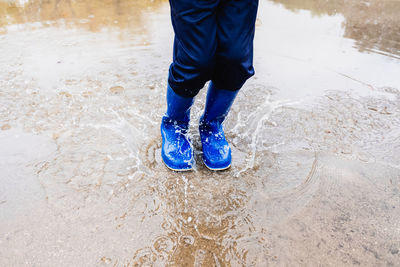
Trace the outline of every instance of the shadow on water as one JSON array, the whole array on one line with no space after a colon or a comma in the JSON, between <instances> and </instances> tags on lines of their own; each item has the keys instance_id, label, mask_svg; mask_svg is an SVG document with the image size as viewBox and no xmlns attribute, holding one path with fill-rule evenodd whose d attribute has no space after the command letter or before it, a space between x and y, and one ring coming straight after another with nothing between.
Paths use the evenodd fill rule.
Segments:
<instances>
[{"instance_id":1,"label":"shadow on water","mask_svg":"<svg viewBox=\"0 0 400 267\"><path fill-rule=\"evenodd\" d=\"M132 262L134 266L150 265L159 263L163 265L168 264L179 266L226 266L233 263L241 264L245 262L247 248L241 247L239 237L248 237L249 232L245 227L253 228L250 215L244 208L247 201L246 187L240 182L227 182L228 177L221 175L217 176L209 173L205 177L206 171L202 172L204 174L167 175L167 179L160 186L157 191L163 201L166 216L161 226L165 234L155 238L150 247L142 248L135 253ZM212 208L209 207L212 202Z\"/></svg>"},{"instance_id":2,"label":"shadow on water","mask_svg":"<svg viewBox=\"0 0 400 267\"><path fill-rule=\"evenodd\" d=\"M172 173L160 163L152 166L155 179L165 178L155 181L149 177L143 178L153 181L153 196L156 200L157 214L162 214L162 221L160 229L156 230L157 234L150 243L134 252L132 260L127 261L128 266L167 266L261 266L265 263L273 260L274 255L269 254L271 227L285 221L310 201L320 180L315 175L317 167L317 159L306 153L295 152L291 155L272 155L268 152L258 156L263 157L263 163L275 166L271 172L263 166L259 166L259 174L251 170L238 178L235 169L217 173L209 171L203 166L197 166L197 171L185 173ZM146 211L146 221L152 221L156 215ZM110 257L114 263L118 262Z\"/></svg>"}]
</instances>

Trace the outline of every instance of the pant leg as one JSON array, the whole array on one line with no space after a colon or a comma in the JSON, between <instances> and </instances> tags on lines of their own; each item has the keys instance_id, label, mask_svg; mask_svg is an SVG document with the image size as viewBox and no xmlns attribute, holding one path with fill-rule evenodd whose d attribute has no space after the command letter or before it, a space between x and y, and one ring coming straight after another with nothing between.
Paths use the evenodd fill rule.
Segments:
<instances>
[{"instance_id":1,"label":"pant leg","mask_svg":"<svg viewBox=\"0 0 400 267\"><path fill-rule=\"evenodd\" d=\"M171 14L172 23L175 33L173 57L173 62L170 67L168 81L172 89L179 95L186 97L194 97L208 80L212 79L215 63L215 54L217 46L216 35L217 31L216 14L218 5L221 0L170 0Z\"/></svg>"},{"instance_id":2,"label":"pant leg","mask_svg":"<svg viewBox=\"0 0 400 267\"><path fill-rule=\"evenodd\" d=\"M212 80L217 88L235 91L240 89L248 78L254 75L253 60L253 43L255 28L255 24L258 6L258 0L221 0L217 15L217 39L218 45L216 53L216 65Z\"/></svg>"}]
</instances>

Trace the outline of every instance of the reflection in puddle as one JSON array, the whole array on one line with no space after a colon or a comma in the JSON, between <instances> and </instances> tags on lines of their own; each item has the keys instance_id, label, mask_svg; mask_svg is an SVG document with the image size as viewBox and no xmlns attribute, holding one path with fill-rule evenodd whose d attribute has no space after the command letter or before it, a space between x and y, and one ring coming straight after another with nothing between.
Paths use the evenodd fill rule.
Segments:
<instances>
[{"instance_id":1,"label":"reflection in puddle","mask_svg":"<svg viewBox=\"0 0 400 267\"><path fill-rule=\"evenodd\" d=\"M257 25L255 62L257 74L241 91L225 125L234 155L232 169L216 173L208 171L201 162L201 148L197 127L197 121L204 105L205 89L200 93L193 108L190 132L196 152L197 166L195 171L183 174L168 171L161 161L159 124L165 105L166 78L172 50L172 32L167 1L0 1L0 129L0 140L4 144L6 163L0 162L0 210L0 227L4 233L0 238L0 265L127 266L224 266L307 265L395 265L399 262L400 182L400 127L399 7L397 1L261 1ZM30 186L39 194L25 193Z\"/></svg>"},{"instance_id":2,"label":"reflection in puddle","mask_svg":"<svg viewBox=\"0 0 400 267\"><path fill-rule=\"evenodd\" d=\"M324 13L316 17L313 10L298 10L294 12L274 3L268 1L260 6L255 46L256 50L255 62L257 70L257 82L279 88L278 95L287 99L309 101L315 97L324 95L326 90L350 91L362 96L368 95L381 94L383 87L398 88L400 84L400 67L398 63L397 54L389 54L385 52L373 53L361 53L357 47L358 40L343 38L347 30L344 26L348 19L340 13L334 13L329 16ZM388 20L387 25L397 25L396 19ZM393 34L390 40L396 40L398 35ZM298 1L295 6L300 6L305 1ZM318 6L321 10L326 5L322 3Z\"/></svg>"},{"instance_id":3,"label":"reflection in puddle","mask_svg":"<svg viewBox=\"0 0 400 267\"><path fill-rule=\"evenodd\" d=\"M0 27L16 24L23 24L34 25L39 22L43 27L56 26L65 26L69 28L79 27L92 31L102 31L106 26L118 31L126 29L137 34L141 34L145 33L142 22L146 13L152 12L165 4L166 0L146 0L142 1L138 0L129 1L113 0L106 1L92 0L79 1L63 0L49 0L45 1L37 0L27 0L23 2L17 1L0 1Z\"/></svg>"},{"instance_id":4,"label":"reflection in puddle","mask_svg":"<svg viewBox=\"0 0 400 267\"><path fill-rule=\"evenodd\" d=\"M400 1L391 1L369 0L365 1L355 0L348 1L334 0L328 2L324 0L305 0L301 1L285 0L272 0L273 2L282 4L284 7L294 11L303 10L310 10L313 16L334 15L341 14L346 19L343 23L344 31L344 37L356 40L356 45L360 51L366 51L384 54L399 59L400 53Z\"/></svg>"},{"instance_id":5,"label":"reflection in puddle","mask_svg":"<svg viewBox=\"0 0 400 267\"><path fill-rule=\"evenodd\" d=\"M41 1L37 0L7 1L2 0L0 4L0 28L8 25L40 22L45 26L66 25L70 27L81 27L91 31L100 31L105 27L116 27L120 30L125 29L140 34L144 34L145 29L140 27L145 13L152 12L166 4L166 0L124 1L119 0L103 1L95 0L85 1L55 0ZM348 1L334 0L328 2L324 0L305 0L301 1L285 0L271 0L272 2L281 4L286 8L295 12L302 10L309 10L313 16L322 16L326 15L333 16L340 14L345 18L342 26L344 30L343 37L356 40L356 45L360 51L366 51L378 53L397 58L400 56L400 1L369 0L365 1L355 0Z\"/></svg>"}]
</instances>

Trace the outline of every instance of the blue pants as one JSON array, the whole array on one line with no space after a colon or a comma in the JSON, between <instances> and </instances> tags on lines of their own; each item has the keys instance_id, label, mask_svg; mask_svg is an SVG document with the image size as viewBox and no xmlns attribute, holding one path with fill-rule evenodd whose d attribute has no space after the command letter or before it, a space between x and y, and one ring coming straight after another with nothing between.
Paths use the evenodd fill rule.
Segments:
<instances>
[{"instance_id":1,"label":"blue pants","mask_svg":"<svg viewBox=\"0 0 400 267\"><path fill-rule=\"evenodd\" d=\"M253 60L253 43L256 17L258 5L258 0L170 0L172 24L175 32L173 62L170 67L168 82L172 89L179 95L186 97L194 97L208 80L212 80L216 88L235 91L240 89L248 78L254 75Z\"/></svg>"}]
</instances>

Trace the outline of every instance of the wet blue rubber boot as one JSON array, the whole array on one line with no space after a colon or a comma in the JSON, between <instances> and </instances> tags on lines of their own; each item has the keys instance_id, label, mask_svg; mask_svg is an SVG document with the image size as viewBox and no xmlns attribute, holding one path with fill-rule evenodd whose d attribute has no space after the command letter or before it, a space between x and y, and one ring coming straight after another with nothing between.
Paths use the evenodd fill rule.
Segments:
<instances>
[{"instance_id":1,"label":"wet blue rubber boot","mask_svg":"<svg viewBox=\"0 0 400 267\"><path fill-rule=\"evenodd\" d=\"M223 127L223 123L238 92L239 91L232 91L220 89L217 89L211 81L210 83L206 100L205 110L200 119L199 128L202 145L203 155L203 160L206 167L212 170L224 170L230 167L232 159L231 154L231 149L225 137Z\"/></svg>"},{"instance_id":2,"label":"wet blue rubber boot","mask_svg":"<svg viewBox=\"0 0 400 267\"><path fill-rule=\"evenodd\" d=\"M194 98L187 98L177 95L169 85L167 91L167 111L162 119L161 126L162 146L161 155L164 162L167 167L175 171L187 171L192 169L194 164L193 149L188 136L188 132L190 116L190 109L194 101Z\"/></svg>"}]
</instances>

